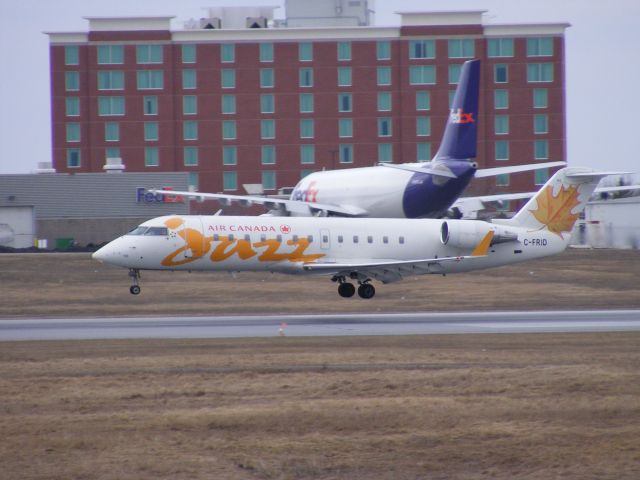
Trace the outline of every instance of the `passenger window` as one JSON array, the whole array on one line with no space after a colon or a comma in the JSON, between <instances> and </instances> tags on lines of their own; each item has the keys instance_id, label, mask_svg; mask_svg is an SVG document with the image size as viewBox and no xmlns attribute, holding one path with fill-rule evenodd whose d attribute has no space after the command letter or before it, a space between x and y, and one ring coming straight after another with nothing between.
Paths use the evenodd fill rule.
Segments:
<instances>
[{"instance_id":1,"label":"passenger window","mask_svg":"<svg viewBox=\"0 0 640 480\"><path fill-rule=\"evenodd\" d=\"M384 244L388 244L388 236L383 236L383 242Z\"/></svg>"},{"instance_id":2,"label":"passenger window","mask_svg":"<svg viewBox=\"0 0 640 480\"><path fill-rule=\"evenodd\" d=\"M373 243L373 238L372 236L368 236L367 239L368 243L371 244Z\"/></svg>"},{"instance_id":3,"label":"passenger window","mask_svg":"<svg viewBox=\"0 0 640 480\"><path fill-rule=\"evenodd\" d=\"M260 239L261 243L262 242L266 241L266 234L261 234Z\"/></svg>"},{"instance_id":4,"label":"passenger window","mask_svg":"<svg viewBox=\"0 0 640 480\"><path fill-rule=\"evenodd\" d=\"M313 237L314 236L310 235L308 237L307 235L308 242L311 243L313 242Z\"/></svg>"},{"instance_id":5,"label":"passenger window","mask_svg":"<svg viewBox=\"0 0 640 480\"><path fill-rule=\"evenodd\" d=\"M278 242L281 242L282 240L282 235L280 235L278 234L276 238Z\"/></svg>"},{"instance_id":6,"label":"passenger window","mask_svg":"<svg viewBox=\"0 0 640 480\"><path fill-rule=\"evenodd\" d=\"M245 241L250 242L250 236L249 234L245 234L244 239Z\"/></svg>"},{"instance_id":7,"label":"passenger window","mask_svg":"<svg viewBox=\"0 0 640 480\"><path fill-rule=\"evenodd\" d=\"M400 244L404 244L405 243L405 239L404 236L400 236L399 238L399 242Z\"/></svg>"},{"instance_id":8,"label":"passenger window","mask_svg":"<svg viewBox=\"0 0 640 480\"><path fill-rule=\"evenodd\" d=\"M293 243L299 242L298 241L299 238L298 235L293 235L292 238Z\"/></svg>"},{"instance_id":9,"label":"passenger window","mask_svg":"<svg viewBox=\"0 0 640 480\"><path fill-rule=\"evenodd\" d=\"M228 237L229 241L234 241L235 237L233 234L230 234Z\"/></svg>"},{"instance_id":10,"label":"passenger window","mask_svg":"<svg viewBox=\"0 0 640 480\"><path fill-rule=\"evenodd\" d=\"M357 235L353 236L353 243L358 243L359 240Z\"/></svg>"},{"instance_id":11,"label":"passenger window","mask_svg":"<svg viewBox=\"0 0 640 480\"><path fill-rule=\"evenodd\" d=\"M219 233L218 235L217 233L213 235L213 240L215 241L219 241Z\"/></svg>"},{"instance_id":12,"label":"passenger window","mask_svg":"<svg viewBox=\"0 0 640 480\"><path fill-rule=\"evenodd\" d=\"M343 237L344 236L340 235L338 237L338 243L343 243Z\"/></svg>"},{"instance_id":13,"label":"passenger window","mask_svg":"<svg viewBox=\"0 0 640 480\"><path fill-rule=\"evenodd\" d=\"M322 239L323 243L327 243L329 242L329 238L328 235L323 235Z\"/></svg>"}]
</instances>

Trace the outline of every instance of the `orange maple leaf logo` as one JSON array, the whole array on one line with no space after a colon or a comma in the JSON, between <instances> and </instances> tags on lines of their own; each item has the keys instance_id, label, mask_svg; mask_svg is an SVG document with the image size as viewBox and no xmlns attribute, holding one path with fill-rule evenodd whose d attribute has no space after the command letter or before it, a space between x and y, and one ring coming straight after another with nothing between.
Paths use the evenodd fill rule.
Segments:
<instances>
[{"instance_id":1,"label":"orange maple leaf logo","mask_svg":"<svg viewBox=\"0 0 640 480\"><path fill-rule=\"evenodd\" d=\"M571 210L580 204L578 200L578 193L577 186L561 187L557 195L553 197L553 185L548 185L543 193L538 196L536 209L531 211L535 218L552 232L562 237L562 232L570 232L574 224L578 218L578 214L572 214Z\"/></svg>"}]
</instances>

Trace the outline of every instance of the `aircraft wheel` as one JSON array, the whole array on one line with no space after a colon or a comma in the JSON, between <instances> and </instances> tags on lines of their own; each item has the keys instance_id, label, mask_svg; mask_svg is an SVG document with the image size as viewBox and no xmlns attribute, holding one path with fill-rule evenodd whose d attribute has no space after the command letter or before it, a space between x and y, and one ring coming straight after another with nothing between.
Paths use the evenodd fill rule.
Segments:
<instances>
[{"instance_id":1,"label":"aircraft wheel","mask_svg":"<svg viewBox=\"0 0 640 480\"><path fill-rule=\"evenodd\" d=\"M355 288L353 284L346 282L345 283L341 283L338 288L338 292L341 297L348 298L352 297L355 293Z\"/></svg>"},{"instance_id":2,"label":"aircraft wheel","mask_svg":"<svg viewBox=\"0 0 640 480\"><path fill-rule=\"evenodd\" d=\"M368 299L372 298L375 294L375 290L374 286L368 283L364 283L359 286L358 291L359 296L364 299Z\"/></svg>"},{"instance_id":3,"label":"aircraft wheel","mask_svg":"<svg viewBox=\"0 0 640 480\"><path fill-rule=\"evenodd\" d=\"M141 289L138 285L132 285L130 288L130 293L134 295L138 295L140 293Z\"/></svg>"}]
</instances>

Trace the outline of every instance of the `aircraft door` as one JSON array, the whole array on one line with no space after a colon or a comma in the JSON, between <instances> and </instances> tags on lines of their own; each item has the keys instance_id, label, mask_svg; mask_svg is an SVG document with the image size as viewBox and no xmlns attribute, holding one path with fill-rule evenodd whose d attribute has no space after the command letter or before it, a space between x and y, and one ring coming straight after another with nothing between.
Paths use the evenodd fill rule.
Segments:
<instances>
[{"instance_id":1,"label":"aircraft door","mask_svg":"<svg viewBox=\"0 0 640 480\"><path fill-rule=\"evenodd\" d=\"M320 239L321 249L324 250L328 250L330 247L330 233L328 229L321 229L320 232Z\"/></svg>"},{"instance_id":2,"label":"aircraft door","mask_svg":"<svg viewBox=\"0 0 640 480\"><path fill-rule=\"evenodd\" d=\"M183 230L179 234L179 235L183 241L183 246L184 250L182 255L184 259L197 259L201 257L206 253L205 248L205 238L203 232L203 225L200 217L190 217L185 222Z\"/></svg>"}]
</instances>

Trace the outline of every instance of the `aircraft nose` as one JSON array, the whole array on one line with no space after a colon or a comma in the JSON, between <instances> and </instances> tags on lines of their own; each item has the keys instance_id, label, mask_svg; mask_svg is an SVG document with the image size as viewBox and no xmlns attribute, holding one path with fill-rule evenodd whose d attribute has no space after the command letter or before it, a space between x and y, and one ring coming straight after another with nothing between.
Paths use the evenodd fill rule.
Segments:
<instances>
[{"instance_id":1,"label":"aircraft nose","mask_svg":"<svg viewBox=\"0 0 640 480\"><path fill-rule=\"evenodd\" d=\"M107 244L96 251L92 254L92 258L97 261L104 262L107 260L109 251L109 244Z\"/></svg>"}]
</instances>

